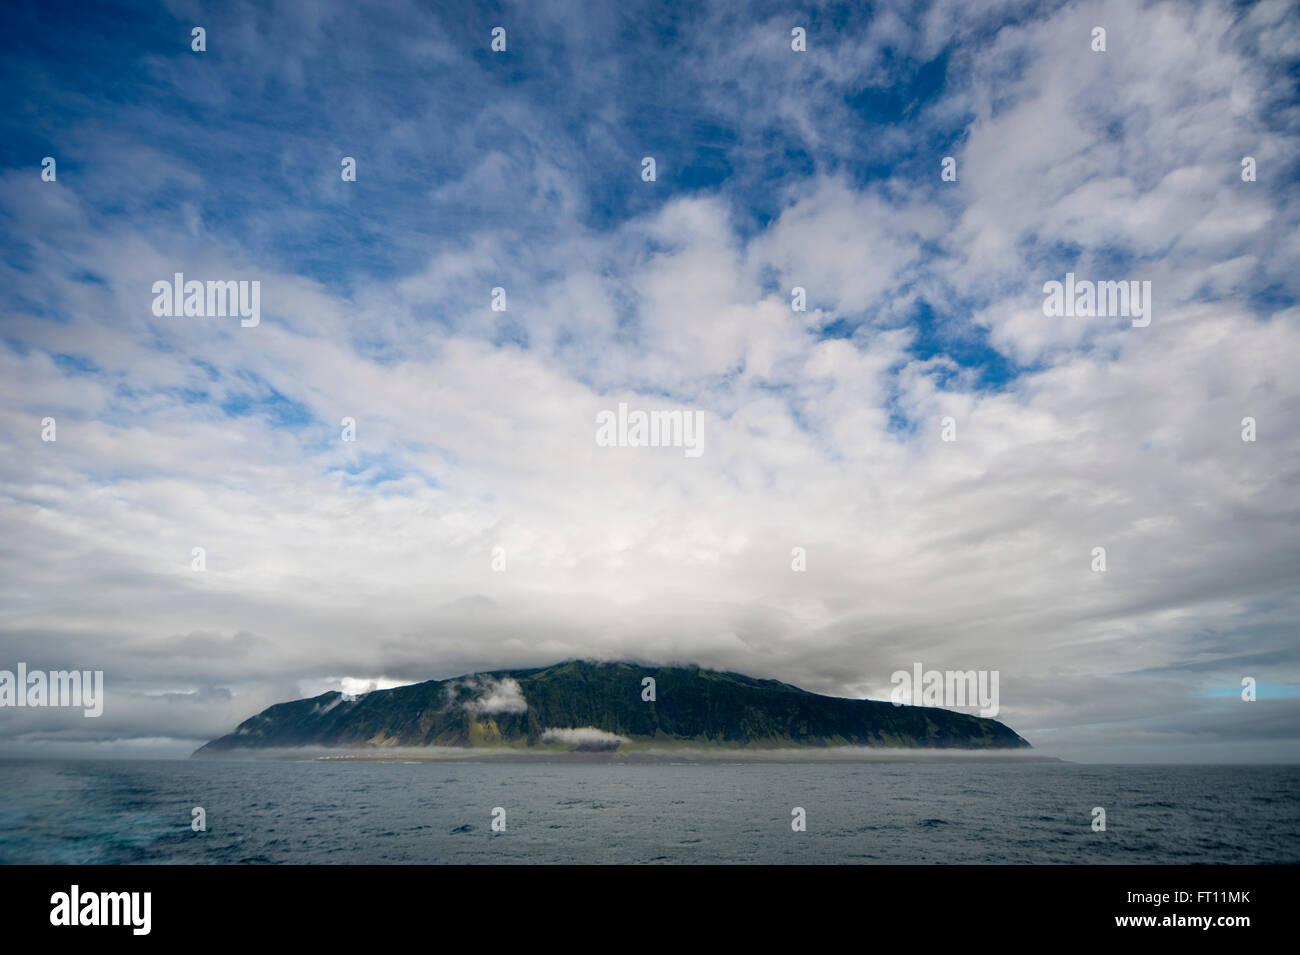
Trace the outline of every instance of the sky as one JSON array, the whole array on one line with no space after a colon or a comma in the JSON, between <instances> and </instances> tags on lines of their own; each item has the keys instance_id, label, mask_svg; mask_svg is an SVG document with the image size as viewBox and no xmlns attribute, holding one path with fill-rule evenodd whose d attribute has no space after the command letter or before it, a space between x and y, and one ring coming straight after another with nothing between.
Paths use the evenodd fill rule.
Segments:
<instances>
[{"instance_id":1,"label":"sky","mask_svg":"<svg viewBox=\"0 0 1300 955\"><path fill-rule=\"evenodd\" d=\"M782 680L819 693L888 700L896 670L997 670L1001 719L1045 753L1083 761L1297 762L1300 752L1300 11L1290 2L684 3L9 3L0 12L0 283L0 668L103 670L104 715L63 708L0 708L0 755L183 755L276 701L581 658L696 664ZM186 279L259 282L261 319L155 315L153 284ZM598 444L597 417L620 406L700 415L702 451ZM1046 315L1044 283L1077 279L1150 283L1150 318Z\"/></svg>"}]
</instances>

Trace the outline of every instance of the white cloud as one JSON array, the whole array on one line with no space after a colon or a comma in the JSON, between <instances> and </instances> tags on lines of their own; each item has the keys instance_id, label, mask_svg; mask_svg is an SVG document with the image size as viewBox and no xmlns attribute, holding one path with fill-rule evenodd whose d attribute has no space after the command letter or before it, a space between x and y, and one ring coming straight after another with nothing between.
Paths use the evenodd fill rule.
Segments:
<instances>
[{"instance_id":1,"label":"white cloud","mask_svg":"<svg viewBox=\"0 0 1300 955\"><path fill-rule=\"evenodd\" d=\"M527 702L518 681L512 678L497 680L484 677L474 687L478 695L465 703L465 709L472 712L484 714L523 713L527 711Z\"/></svg>"},{"instance_id":2,"label":"white cloud","mask_svg":"<svg viewBox=\"0 0 1300 955\"><path fill-rule=\"evenodd\" d=\"M278 267L256 245L203 225L188 234L149 214L111 220L73 189L31 189L29 169L0 176L0 205L40 245L29 276L5 265L5 282L31 298L8 306L0 355L0 537L20 545L0 549L2 652L35 667L109 670L106 716L92 728L47 711L4 724L8 735L217 736L267 704L330 686L339 673L381 673L396 683L580 657L692 660L840 694L888 697L888 674L917 660L934 667L1002 671L1002 718L1023 735L1096 751L1110 738L1161 748L1135 729L1162 714L1209 739L1217 716L1201 695L1252 674L1294 687L1300 415L1300 311L1284 303L1295 293L1299 204L1274 177L1297 147L1293 127L1265 112L1282 80L1256 55L1285 56L1277 5L1260 4L1236 22L1227 6L1115 5L1069 7L978 40L919 124L962 116L956 188L896 175L863 185L834 170L777 190L778 214L758 228L728 191L677 199L619 224L590 224L568 190L518 216L546 215L547 241L520 243L521 222L489 215L461 241L434 239L420 266L336 288ZM1157 290L1152 327L1043 317L1040 286L1059 275L1044 259L1057 244L1077 244L1084 269L1099 270L1119 246ZM884 148L845 136L845 84L887 79L875 45L795 80L775 105L834 158ZM148 284L175 271L261 277L264 319L256 330L150 316ZM594 414L619 402L706 411L705 456L595 447ZM1033 369L993 391L943 357L918 359L910 309L923 296L952 330L988 333L993 348ZM881 17L878 41L932 56L972 24L941 4L909 35L908 18ZM487 149L433 197L466 204L519 169ZM276 393L306 409L313 422L300 430L276 427L268 412L229 418L220 405ZM741 74L726 115L760 114L776 95L763 74ZM197 682L236 689L235 698L161 702L144 691ZM520 188L555 183L573 145L545 151ZM783 44L757 34L736 47L734 66L784 56ZM156 174L201 194L200 172L150 153ZM506 682L479 701L485 712L522 712L523 700ZM866 320L852 337L821 341L809 330L848 315ZM1112 24L1105 58L1086 50L1093 16ZM1243 185L1237 162L1249 152L1268 174ZM404 126L369 164L418 142ZM511 311L490 313L487 291L506 284ZM789 285L808 288L810 312L790 312ZM53 357L91 358L101 372L80 375ZM1108 574L1087 569L1095 545L1108 547ZM58 443L38 439L43 416L58 417ZM357 418L358 442L338 441L342 416ZM1260 422L1255 445L1238 440L1244 415ZM939 441L941 416L957 418L958 441ZM193 546L207 548L207 572L189 570ZM807 573L789 569L794 546L808 551ZM1278 735L1274 754L1295 754L1295 739ZM524 126L534 139L554 134L541 121Z\"/></svg>"},{"instance_id":3,"label":"white cloud","mask_svg":"<svg viewBox=\"0 0 1300 955\"><path fill-rule=\"evenodd\" d=\"M629 741L625 737L589 726L576 728L552 728L545 731L542 737L544 743L556 742L592 748L596 747L611 748Z\"/></svg>"}]
</instances>

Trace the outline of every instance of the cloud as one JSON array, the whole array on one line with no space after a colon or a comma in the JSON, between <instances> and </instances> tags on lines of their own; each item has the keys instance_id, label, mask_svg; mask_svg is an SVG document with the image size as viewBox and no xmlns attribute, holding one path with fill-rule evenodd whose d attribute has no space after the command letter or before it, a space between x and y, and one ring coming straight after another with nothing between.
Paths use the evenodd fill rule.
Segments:
<instances>
[{"instance_id":1,"label":"cloud","mask_svg":"<svg viewBox=\"0 0 1300 955\"><path fill-rule=\"evenodd\" d=\"M59 182L41 183L29 163L0 172L8 297L0 314L0 537L0 665L105 670L108 699L98 722L50 711L6 715L0 734L9 743L216 737L270 703L340 688L339 675L384 685L581 658L696 661L840 695L888 698L890 672L912 666L1001 671L1002 719L1035 744L1059 740L1064 752L1223 755L1231 741L1289 760L1300 742L1243 702L1230 718L1204 698L1254 675L1262 685L1300 686L1295 644L1300 403L1292 372L1300 355L1300 225L1292 4L990 5L975 13L946 3L809 16L809 53L791 53L785 16L706 4L666 32L632 12L581 4L518 12L507 69L463 17L397 2L378 10L238 7L208 25L215 56L150 50L124 32L60 24L69 47L91 51L74 85L32 46L15 56L16 98L39 106L40 124L7 119L14 155L59 156ZM152 317L150 284L175 273L262 281L262 324ZM1042 316L1041 285L1065 274L1153 281L1153 325ZM595 413L619 405L704 412L706 454L595 446ZM1108 23L1109 51L1093 55L1086 42L1095 17ZM638 178L644 154L662 159L657 183ZM341 156L358 158L358 182L339 179ZM1243 155L1259 160L1259 182L1240 180ZM939 159L957 158L958 182L939 180ZM1107 547L1108 572L1089 570L1093 547ZM807 288L808 312L790 310L792 286ZM490 311L494 286L507 288L508 311ZM1244 416L1258 421L1257 442L1239 440ZM520 707L507 687L480 702ZM44 417L57 418L58 441L40 440ZM357 441L341 441L342 418L356 419Z\"/></svg>"},{"instance_id":2,"label":"cloud","mask_svg":"<svg viewBox=\"0 0 1300 955\"><path fill-rule=\"evenodd\" d=\"M482 714L521 713L527 712L527 704L519 683L511 677L498 680L486 677L482 677L470 684L477 695L463 704L467 711Z\"/></svg>"},{"instance_id":3,"label":"cloud","mask_svg":"<svg viewBox=\"0 0 1300 955\"><path fill-rule=\"evenodd\" d=\"M543 743L559 743L575 745L581 748L616 748L619 744L630 742L627 738L597 728L588 726L577 728L549 728L543 734L542 739Z\"/></svg>"}]
</instances>

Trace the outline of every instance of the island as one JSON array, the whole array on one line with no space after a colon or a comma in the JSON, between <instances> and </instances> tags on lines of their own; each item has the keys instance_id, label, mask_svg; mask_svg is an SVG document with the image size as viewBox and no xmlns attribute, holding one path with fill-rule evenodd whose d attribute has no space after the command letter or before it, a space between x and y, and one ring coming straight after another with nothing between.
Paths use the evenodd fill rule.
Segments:
<instances>
[{"instance_id":1,"label":"island","mask_svg":"<svg viewBox=\"0 0 1300 955\"><path fill-rule=\"evenodd\" d=\"M823 696L783 682L689 666L646 666L633 663L574 661L538 668L484 672L379 690L352 698L333 691L312 698L277 704L241 723L233 733L208 742L192 755L233 757L302 749L380 754L421 750L453 754L481 752L572 754L726 752L770 753L816 750L830 754L864 748L883 750L1026 750L1030 744L1000 721L945 709Z\"/></svg>"}]
</instances>

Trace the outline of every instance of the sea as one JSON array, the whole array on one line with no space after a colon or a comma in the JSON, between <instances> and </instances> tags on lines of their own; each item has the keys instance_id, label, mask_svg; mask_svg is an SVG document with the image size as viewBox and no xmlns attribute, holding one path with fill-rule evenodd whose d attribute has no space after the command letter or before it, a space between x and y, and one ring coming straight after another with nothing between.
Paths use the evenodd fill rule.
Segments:
<instances>
[{"instance_id":1,"label":"sea","mask_svg":"<svg viewBox=\"0 0 1300 955\"><path fill-rule=\"evenodd\" d=\"M1300 864L1300 768L1296 766L1142 766L999 762L895 763L706 763L389 761L0 760L0 863L9 864L1039 864Z\"/></svg>"}]
</instances>

